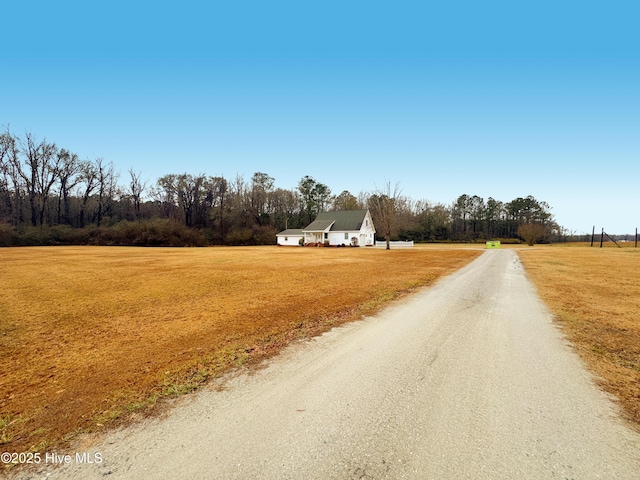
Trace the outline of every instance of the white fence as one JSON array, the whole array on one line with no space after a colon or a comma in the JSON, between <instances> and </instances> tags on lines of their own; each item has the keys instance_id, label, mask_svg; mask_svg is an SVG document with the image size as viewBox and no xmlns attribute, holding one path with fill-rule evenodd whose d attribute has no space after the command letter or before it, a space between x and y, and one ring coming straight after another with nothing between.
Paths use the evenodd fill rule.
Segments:
<instances>
[{"instance_id":1,"label":"white fence","mask_svg":"<svg viewBox=\"0 0 640 480\"><path fill-rule=\"evenodd\" d=\"M397 247L413 247L415 242L411 241L391 241L390 243L390 247L392 248ZM378 247L386 247L386 242L384 241L376 241L375 246Z\"/></svg>"}]
</instances>

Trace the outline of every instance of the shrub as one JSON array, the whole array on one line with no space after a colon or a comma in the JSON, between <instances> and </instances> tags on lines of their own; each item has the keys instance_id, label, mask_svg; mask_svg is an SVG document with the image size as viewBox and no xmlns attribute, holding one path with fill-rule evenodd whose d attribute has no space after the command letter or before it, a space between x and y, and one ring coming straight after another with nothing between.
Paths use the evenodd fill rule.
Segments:
<instances>
[{"instance_id":1,"label":"shrub","mask_svg":"<svg viewBox=\"0 0 640 480\"><path fill-rule=\"evenodd\" d=\"M122 221L110 228L106 227L98 227L93 230L90 237L89 243L96 245L141 246L203 246L207 244L204 234L198 230L189 228L172 220L155 218L151 220L135 222Z\"/></svg>"},{"instance_id":2,"label":"shrub","mask_svg":"<svg viewBox=\"0 0 640 480\"><path fill-rule=\"evenodd\" d=\"M258 245L272 245L276 243L276 237L277 231L274 227L268 226L262 226L255 229L253 233L253 244Z\"/></svg>"},{"instance_id":3,"label":"shrub","mask_svg":"<svg viewBox=\"0 0 640 480\"><path fill-rule=\"evenodd\" d=\"M87 245L122 246L207 246L206 237L201 231L187 227L180 223L167 219L158 219L136 222L123 221L110 226L91 226L79 229L67 225L43 226L34 227L24 226L17 229L7 224L0 224L0 246L36 246L59 245Z\"/></svg>"},{"instance_id":4,"label":"shrub","mask_svg":"<svg viewBox=\"0 0 640 480\"><path fill-rule=\"evenodd\" d=\"M88 243L89 235L89 230L85 228L83 229L74 228L68 225L57 225L49 228L49 235L50 245L83 245Z\"/></svg>"},{"instance_id":5,"label":"shrub","mask_svg":"<svg viewBox=\"0 0 640 480\"><path fill-rule=\"evenodd\" d=\"M25 226L17 229L17 234L16 245L25 246L42 246L51 245L52 243L50 235L50 228L41 226L36 227L30 226Z\"/></svg>"},{"instance_id":6,"label":"shrub","mask_svg":"<svg viewBox=\"0 0 640 480\"><path fill-rule=\"evenodd\" d=\"M226 238L226 243L230 245L249 245L253 236L253 231L247 227L242 229L235 229L230 232L229 233Z\"/></svg>"},{"instance_id":7,"label":"shrub","mask_svg":"<svg viewBox=\"0 0 640 480\"><path fill-rule=\"evenodd\" d=\"M520 237L531 246L543 240L547 232L545 225L531 222L533 223L526 223L519 226L517 232Z\"/></svg>"},{"instance_id":8,"label":"shrub","mask_svg":"<svg viewBox=\"0 0 640 480\"><path fill-rule=\"evenodd\" d=\"M7 223L0 223L0 246L4 246L3 247L15 245L15 243L17 236L16 229L11 225Z\"/></svg>"}]
</instances>

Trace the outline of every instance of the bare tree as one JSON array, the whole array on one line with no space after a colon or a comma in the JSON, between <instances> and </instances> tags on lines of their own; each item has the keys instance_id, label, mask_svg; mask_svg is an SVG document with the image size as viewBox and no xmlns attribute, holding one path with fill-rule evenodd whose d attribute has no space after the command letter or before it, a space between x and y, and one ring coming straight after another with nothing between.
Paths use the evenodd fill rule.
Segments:
<instances>
[{"instance_id":1,"label":"bare tree","mask_svg":"<svg viewBox=\"0 0 640 480\"><path fill-rule=\"evenodd\" d=\"M547 228L540 223L532 222L521 224L518 228L517 233L527 242L529 246L533 246L533 245L541 240L547 233Z\"/></svg>"},{"instance_id":2,"label":"bare tree","mask_svg":"<svg viewBox=\"0 0 640 480\"><path fill-rule=\"evenodd\" d=\"M227 198L229 187L227 180L221 176L219 177L210 177L209 180L210 187L213 195L212 206L213 210L212 215L213 224L218 223L218 230L221 241L226 234L225 225L225 209L227 206Z\"/></svg>"},{"instance_id":3,"label":"bare tree","mask_svg":"<svg viewBox=\"0 0 640 480\"><path fill-rule=\"evenodd\" d=\"M159 178L156 182L156 187L151 189L151 194L155 201L161 205L163 215L168 218L178 219L177 208L177 194L176 192L177 174L169 174Z\"/></svg>"},{"instance_id":4,"label":"bare tree","mask_svg":"<svg viewBox=\"0 0 640 480\"><path fill-rule=\"evenodd\" d=\"M138 219L140 215L140 209L141 199L142 195L146 189L147 181L141 182L141 171L136 172L132 167L129 171L130 176L129 189L127 193L131 195L132 200L134 208L134 218Z\"/></svg>"},{"instance_id":5,"label":"bare tree","mask_svg":"<svg viewBox=\"0 0 640 480\"><path fill-rule=\"evenodd\" d=\"M198 210L205 195L203 188L205 180L205 176L201 174L196 176L188 174L182 174L177 177L176 189L177 198L179 206L183 209L185 225L189 227L195 226L196 224Z\"/></svg>"},{"instance_id":6,"label":"bare tree","mask_svg":"<svg viewBox=\"0 0 640 480\"><path fill-rule=\"evenodd\" d=\"M21 223L20 192L20 182L15 170L13 157L17 157L18 154L16 144L16 140L7 128L5 132L0 133L0 190L4 195L3 201L8 209L7 216L13 220L15 224ZM9 180L13 183L13 194L10 190Z\"/></svg>"},{"instance_id":7,"label":"bare tree","mask_svg":"<svg viewBox=\"0 0 640 480\"><path fill-rule=\"evenodd\" d=\"M300 205L301 203L299 193L294 190L289 190L277 188L269 194L269 200L275 219L276 226L280 229L285 229L291 227L296 228L300 227Z\"/></svg>"},{"instance_id":8,"label":"bare tree","mask_svg":"<svg viewBox=\"0 0 640 480\"><path fill-rule=\"evenodd\" d=\"M112 162L106 163L102 157L95 160L97 188L97 199L98 205L94 215L94 222L99 226L109 210L111 201L113 200L117 186L117 175L115 174Z\"/></svg>"},{"instance_id":9,"label":"bare tree","mask_svg":"<svg viewBox=\"0 0 640 480\"><path fill-rule=\"evenodd\" d=\"M49 192L58 175L58 157L56 156L57 148L54 144L48 144L45 139L38 141L32 134L26 133L24 139L18 139L19 149L24 161L17 155L10 157L14 171L21 179L26 189L29 200L32 225L43 224Z\"/></svg>"},{"instance_id":10,"label":"bare tree","mask_svg":"<svg viewBox=\"0 0 640 480\"><path fill-rule=\"evenodd\" d=\"M251 182L251 190L250 194L251 198L251 205L254 217L258 224L263 225L265 215L269 214L268 202L269 196L273 189L275 179L267 174L260 172L255 172L252 177Z\"/></svg>"},{"instance_id":11,"label":"bare tree","mask_svg":"<svg viewBox=\"0 0 640 480\"><path fill-rule=\"evenodd\" d=\"M386 249L390 250L390 240L391 236L394 231L396 218L400 201L401 190L397 181L392 189L391 181L387 181L383 189L376 188L373 194L369 197L368 204L371 211L376 228L383 234L386 242Z\"/></svg>"},{"instance_id":12,"label":"bare tree","mask_svg":"<svg viewBox=\"0 0 640 480\"><path fill-rule=\"evenodd\" d=\"M81 182L80 170L81 164L77 154L72 153L64 149L60 149L57 153L59 160L58 177L59 189L58 196L57 223L60 224L64 219L64 223L70 223L69 213L70 207L70 203L69 199L71 190Z\"/></svg>"},{"instance_id":13,"label":"bare tree","mask_svg":"<svg viewBox=\"0 0 640 480\"><path fill-rule=\"evenodd\" d=\"M85 226L85 221L88 201L98 185L98 172L92 161L83 161L80 165L80 175L79 173L81 187L79 193L81 199L80 206L79 225L81 228Z\"/></svg>"}]
</instances>

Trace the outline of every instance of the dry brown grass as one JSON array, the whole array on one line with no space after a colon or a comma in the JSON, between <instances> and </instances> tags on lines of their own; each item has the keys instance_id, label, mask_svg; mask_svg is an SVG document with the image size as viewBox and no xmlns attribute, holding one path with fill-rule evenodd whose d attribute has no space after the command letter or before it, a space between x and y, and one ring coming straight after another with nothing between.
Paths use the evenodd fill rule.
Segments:
<instances>
[{"instance_id":1,"label":"dry brown grass","mask_svg":"<svg viewBox=\"0 0 640 480\"><path fill-rule=\"evenodd\" d=\"M292 340L317 334L338 324L373 312L388 300L453 271L480 254L480 250L402 250L253 247L188 249L107 247L34 247L2 250L0 301L0 444L3 451L41 450L63 445L74 433L99 429L131 418L130 412L150 412L158 399L191 391L210 378L240 364L254 364L275 353Z\"/></svg>"},{"instance_id":2,"label":"dry brown grass","mask_svg":"<svg viewBox=\"0 0 640 480\"><path fill-rule=\"evenodd\" d=\"M603 388L617 397L631 420L640 427L640 248L634 248L632 243L620 249L610 244L605 248L589 247L588 243L568 245L538 246L532 249L524 249L518 253L529 275L535 283L540 294L554 313L579 354L600 378Z\"/></svg>"}]
</instances>

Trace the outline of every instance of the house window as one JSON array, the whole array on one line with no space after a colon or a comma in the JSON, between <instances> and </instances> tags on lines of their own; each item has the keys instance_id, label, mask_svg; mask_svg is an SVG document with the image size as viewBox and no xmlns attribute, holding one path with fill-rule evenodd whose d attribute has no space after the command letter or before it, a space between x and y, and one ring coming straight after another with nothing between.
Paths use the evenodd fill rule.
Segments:
<instances>
[{"instance_id":1,"label":"house window","mask_svg":"<svg viewBox=\"0 0 640 480\"><path fill-rule=\"evenodd\" d=\"M288 237L285 237L284 240L287 241L288 241Z\"/></svg>"},{"instance_id":2,"label":"house window","mask_svg":"<svg viewBox=\"0 0 640 480\"><path fill-rule=\"evenodd\" d=\"M345 232L344 235L344 239L347 240L348 240L348 233Z\"/></svg>"},{"instance_id":3,"label":"house window","mask_svg":"<svg viewBox=\"0 0 640 480\"><path fill-rule=\"evenodd\" d=\"M324 234L324 238L325 240L328 239L328 234L326 231Z\"/></svg>"}]
</instances>

